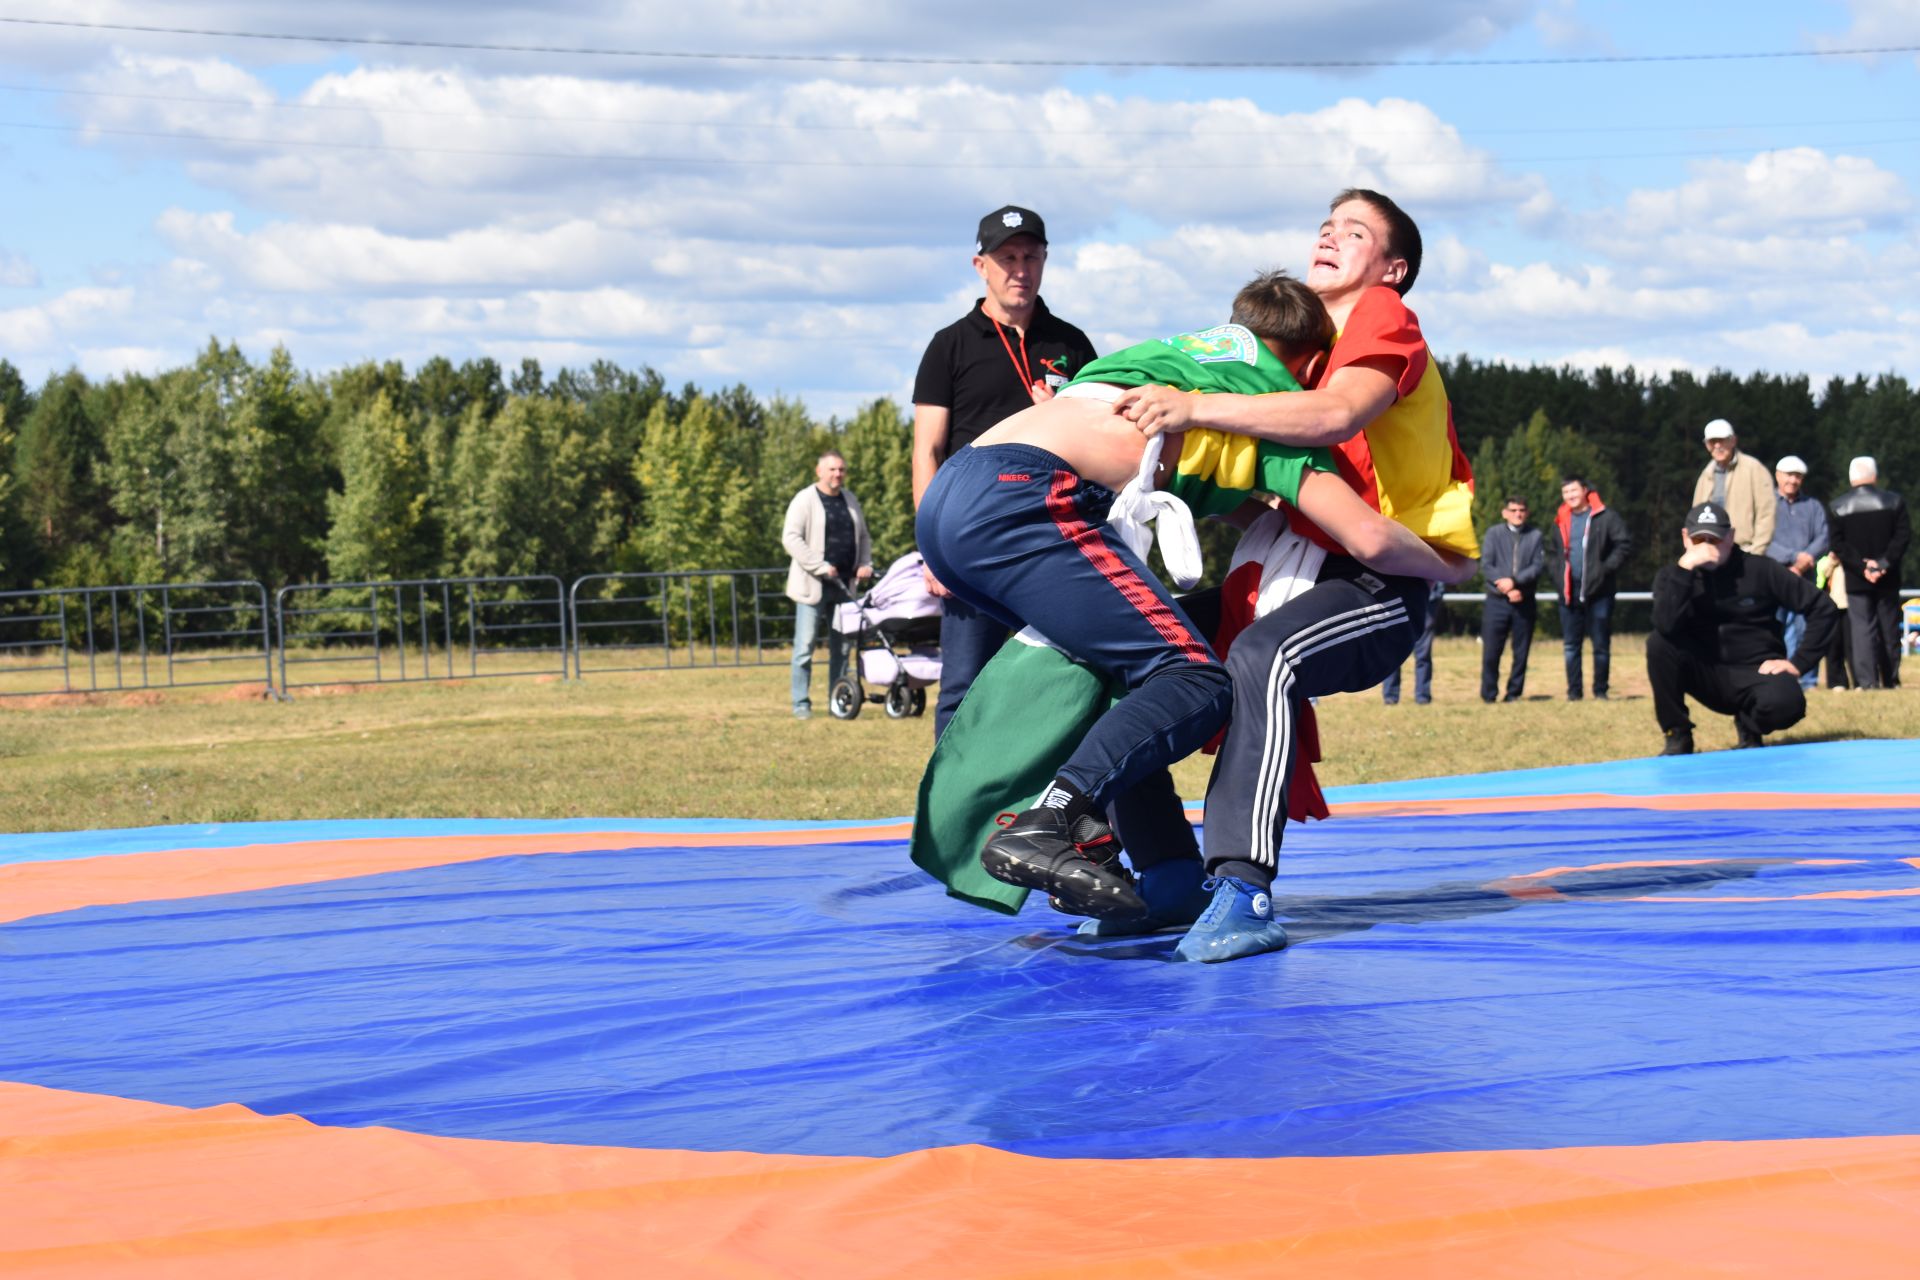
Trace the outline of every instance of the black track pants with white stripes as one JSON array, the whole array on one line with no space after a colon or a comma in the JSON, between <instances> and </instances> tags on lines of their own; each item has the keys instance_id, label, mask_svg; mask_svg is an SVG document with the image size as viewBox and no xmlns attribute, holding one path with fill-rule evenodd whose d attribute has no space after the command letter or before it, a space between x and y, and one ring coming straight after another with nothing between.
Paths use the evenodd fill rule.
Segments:
<instances>
[{"instance_id":1,"label":"black track pants with white stripes","mask_svg":"<svg viewBox=\"0 0 1920 1280\"><path fill-rule=\"evenodd\" d=\"M1410 621L1424 606L1428 586L1423 580L1375 575L1343 557L1329 560L1317 585L1254 623L1234 638L1225 661L1234 685L1232 719L1216 763L1206 799L1204 845L1209 873L1231 875L1265 886L1272 882L1288 814L1288 801L1297 754L1297 718L1304 698L1370 689L1408 658L1417 630Z\"/></svg>"}]
</instances>

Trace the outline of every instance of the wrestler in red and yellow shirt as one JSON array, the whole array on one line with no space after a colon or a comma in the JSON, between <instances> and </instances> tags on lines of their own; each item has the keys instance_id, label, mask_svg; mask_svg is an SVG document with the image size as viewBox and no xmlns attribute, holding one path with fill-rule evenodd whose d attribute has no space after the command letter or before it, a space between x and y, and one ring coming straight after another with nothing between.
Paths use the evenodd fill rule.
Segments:
<instances>
[{"instance_id":1,"label":"wrestler in red and yellow shirt","mask_svg":"<svg viewBox=\"0 0 1920 1280\"><path fill-rule=\"evenodd\" d=\"M1442 376L1425 343L1416 316L1392 288L1382 285L1367 290L1352 310L1312 388L1323 386L1336 370L1369 359L1395 377L1398 398L1361 431L1331 448L1340 472L1370 505L1435 546L1477 559L1478 543L1471 519L1472 480L1470 465L1459 445ZM1295 512L1296 528L1331 550L1341 550L1333 540Z\"/></svg>"}]
</instances>

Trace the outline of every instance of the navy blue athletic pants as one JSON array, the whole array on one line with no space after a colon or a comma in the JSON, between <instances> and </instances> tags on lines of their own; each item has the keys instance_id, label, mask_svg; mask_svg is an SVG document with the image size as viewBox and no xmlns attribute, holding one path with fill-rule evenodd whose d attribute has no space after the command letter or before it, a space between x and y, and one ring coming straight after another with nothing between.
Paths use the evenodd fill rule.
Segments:
<instances>
[{"instance_id":1,"label":"navy blue athletic pants","mask_svg":"<svg viewBox=\"0 0 1920 1280\"><path fill-rule=\"evenodd\" d=\"M1141 783L1159 792L1163 770L1206 743L1225 723L1232 701L1227 673L1200 633L1154 576L1104 522L1113 494L1075 474L1058 456L1028 445L969 446L944 463L923 496L916 523L918 547L937 578L956 596L1014 628L1031 625L1055 644L1129 690L1085 738L1058 775L1105 807Z\"/></svg>"}]
</instances>

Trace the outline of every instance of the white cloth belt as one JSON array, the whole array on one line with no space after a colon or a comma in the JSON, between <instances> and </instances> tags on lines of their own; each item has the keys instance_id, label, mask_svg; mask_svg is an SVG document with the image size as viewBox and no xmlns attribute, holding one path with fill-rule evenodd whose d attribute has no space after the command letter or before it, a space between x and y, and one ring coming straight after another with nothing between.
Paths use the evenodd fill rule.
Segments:
<instances>
[{"instance_id":1,"label":"white cloth belt","mask_svg":"<svg viewBox=\"0 0 1920 1280\"><path fill-rule=\"evenodd\" d=\"M1162 561L1175 589L1185 591L1197 584L1203 573L1203 562L1193 515L1185 503L1171 494L1155 490L1153 484L1165 437L1159 434L1148 439L1137 476L1118 493L1107 515L1108 523L1140 558L1145 559L1157 533Z\"/></svg>"},{"instance_id":2,"label":"white cloth belt","mask_svg":"<svg viewBox=\"0 0 1920 1280\"><path fill-rule=\"evenodd\" d=\"M1254 617L1262 617L1315 585L1327 554L1326 550L1292 529L1283 511L1276 509L1262 513L1245 532L1236 547L1229 569L1229 576L1244 564L1261 563L1260 583L1254 607Z\"/></svg>"}]
</instances>

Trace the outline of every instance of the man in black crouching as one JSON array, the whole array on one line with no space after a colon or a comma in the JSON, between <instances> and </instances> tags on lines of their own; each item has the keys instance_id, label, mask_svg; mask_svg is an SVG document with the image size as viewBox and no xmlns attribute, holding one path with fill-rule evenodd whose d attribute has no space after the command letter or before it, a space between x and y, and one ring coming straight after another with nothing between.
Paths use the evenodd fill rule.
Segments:
<instances>
[{"instance_id":1,"label":"man in black crouching","mask_svg":"<svg viewBox=\"0 0 1920 1280\"><path fill-rule=\"evenodd\" d=\"M1662 755L1690 755L1695 747L1685 697L1690 695L1709 710L1734 716L1740 748L1762 746L1764 734L1792 726L1805 717L1806 701L1797 677L1812 669L1825 652L1838 621L1838 609L1811 582L1766 557L1745 553L1733 540L1731 522L1724 507L1708 501L1691 508L1683 527L1683 554L1655 576L1653 610L1654 633L1648 639L1647 658L1657 720L1666 737ZM1804 615L1807 625L1797 653L1786 654L1780 609Z\"/></svg>"}]
</instances>

